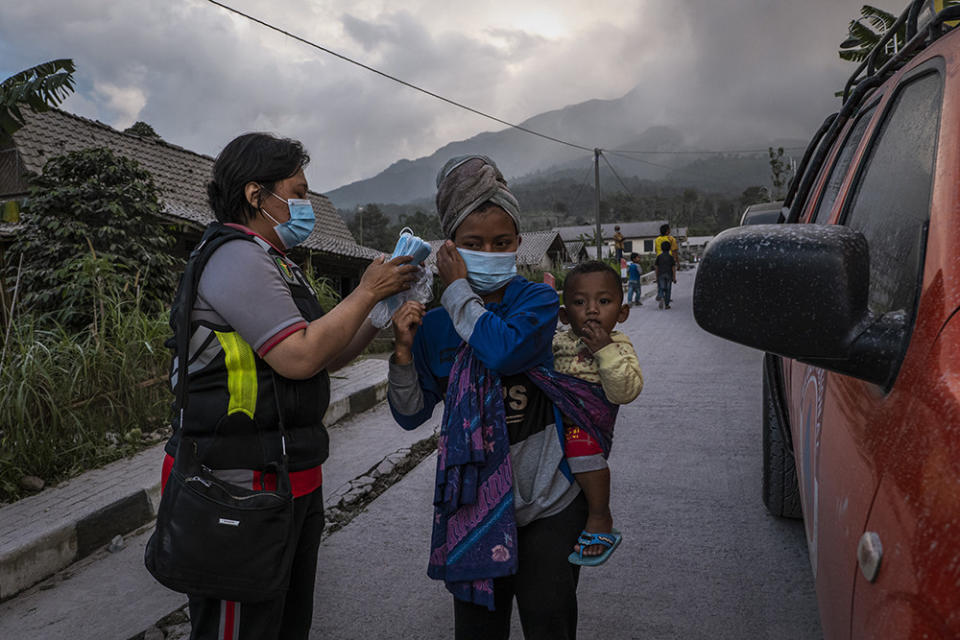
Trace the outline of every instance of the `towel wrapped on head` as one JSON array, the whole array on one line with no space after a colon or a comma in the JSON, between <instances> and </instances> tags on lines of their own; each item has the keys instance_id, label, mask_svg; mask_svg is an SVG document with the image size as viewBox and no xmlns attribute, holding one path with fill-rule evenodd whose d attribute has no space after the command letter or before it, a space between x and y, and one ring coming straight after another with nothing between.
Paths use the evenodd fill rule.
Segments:
<instances>
[{"instance_id":1,"label":"towel wrapped on head","mask_svg":"<svg viewBox=\"0 0 960 640\"><path fill-rule=\"evenodd\" d=\"M507 187L506 181L494 161L484 155L467 155L453 158L446 163L438 174L436 203L442 231L445 237L452 239L455 231L467 216L488 201L500 206L512 217L519 233L519 204Z\"/></svg>"}]
</instances>

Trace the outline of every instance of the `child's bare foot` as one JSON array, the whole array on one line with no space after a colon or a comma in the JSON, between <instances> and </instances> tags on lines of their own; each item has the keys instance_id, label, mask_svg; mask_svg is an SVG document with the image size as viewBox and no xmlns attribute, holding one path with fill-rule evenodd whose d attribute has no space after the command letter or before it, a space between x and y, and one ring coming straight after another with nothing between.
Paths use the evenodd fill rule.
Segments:
<instances>
[{"instance_id":1,"label":"child's bare foot","mask_svg":"<svg viewBox=\"0 0 960 640\"><path fill-rule=\"evenodd\" d=\"M605 514L589 514L584 527L584 531L590 533L610 533L613 529L613 520L612 515L609 511ZM605 549L604 545L598 544L586 546L582 554L584 557L601 555ZM574 544L574 552L579 553L581 544Z\"/></svg>"}]
</instances>

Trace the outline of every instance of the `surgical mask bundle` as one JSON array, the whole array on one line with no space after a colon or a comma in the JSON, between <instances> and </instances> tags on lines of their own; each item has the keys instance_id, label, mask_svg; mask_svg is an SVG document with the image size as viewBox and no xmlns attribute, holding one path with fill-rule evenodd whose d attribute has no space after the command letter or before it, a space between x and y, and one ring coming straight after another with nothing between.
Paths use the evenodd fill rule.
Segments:
<instances>
[{"instance_id":1,"label":"surgical mask bundle","mask_svg":"<svg viewBox=\"0 0 960 640\"><path fill-rule=\"evenodd\" d=\"M395 312L408 300L416 300L424 304L430 301L432 297L433 274L431 270L425 267L421 267L420 277L409 290L403 291L379 302L375 305L369 316L373 325L381 330L389 325ZM399 238L390 259L408 255L413 257L412 264L421 264L430 254L432 250L429 243L414 235L410 227L406 227L401 230Z\"/></svg>"},{"instance_id":2,"label":"surgical mask bundle","mask_svg":"<svg viewBox=\"0 0 960 640\"><path fill-rule=\"evenodd\" d=\"M304 199L284 199L270 191L269 193L275 197L287 203L290 217L287 221L280 223L261 207L261 211L276 224L274 229L285 248L289 250L306 240L313 231L315 224L315 215L311 201Z\"/></svg>"},{"instance_id":3,"label":"surgical mask bundle","mask_svg":"<svg viewBox=\"0 0 960 640\"><path fill-rule=\"evenodd\" d=\"M467 280L473 290L479 294L490 293L506 285L513 277L517 275L516 252L492 252L476 251L457 248L467 267Z\"/></svg>"}]
</instances>

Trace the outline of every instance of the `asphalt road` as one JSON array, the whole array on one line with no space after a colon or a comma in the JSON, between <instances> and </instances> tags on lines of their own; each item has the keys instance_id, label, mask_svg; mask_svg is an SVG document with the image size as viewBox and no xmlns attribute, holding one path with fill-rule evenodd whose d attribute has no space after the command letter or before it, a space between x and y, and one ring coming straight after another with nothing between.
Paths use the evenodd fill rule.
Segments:
<instances>
[{"instance_id":1,"label":"asphalt road","mask_svg":"<svg viewBox=\"0 0 960 640\"><path fill-rule=\"evenodd\" d=\"M710 336L696 327L691 310L692 271L680 272L672 310L659 311L650 298L620 327L634 341L644 373L645 390L633 404L621 408L611 460L614 518L625 539L610 561L601 568L586 569L581 573L579 637L590 639L679 638L809 640L821 637L811 572L800 521L781 521L768 516L761 502L760 354ZM435 455L430 457L342 530L325 539L320 552L313 637L355 640L452 638L452 600L441 585L426 578ZM516 623L513 637L523 637Z\"/></svg>"}]
</instances>

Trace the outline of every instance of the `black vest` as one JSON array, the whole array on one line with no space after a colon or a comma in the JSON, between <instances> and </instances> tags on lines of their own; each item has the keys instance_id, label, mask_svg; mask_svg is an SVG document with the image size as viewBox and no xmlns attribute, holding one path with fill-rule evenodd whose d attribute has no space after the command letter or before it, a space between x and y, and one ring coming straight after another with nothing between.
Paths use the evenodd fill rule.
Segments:
<instances>
[{"instance_id":1,"label":"black vest","mask_svg":"<svg viewBox=\"0 0 960 640\"><path fill-rule=\"evenodd\" d=\"M165 345L173 350L174 360L171 370L171 382L175 395L173 423L174 433L165 447L167 453L175 457L181 431L180 416L183 409L183 431L197 441L204 464L213 469L262 469L269 462L279 460L281 453L278 425L281 418L287 434L286 448L290 472L318 466L328 457L329 439L322 420L329 404L330 384L326 370L306 380L287 379L274 372L231 327L190 320L201 274L210 256L224 242L240 239L260 244L269 255L286 283L298 309L308 322L323 316L323 310L301 271L281 254L258 238L219 223L211 223L189 258L171 310L170 320L173 336ZM256 292L250 292L250 304L256 304Z\"/></svg>"}]
</instances>

